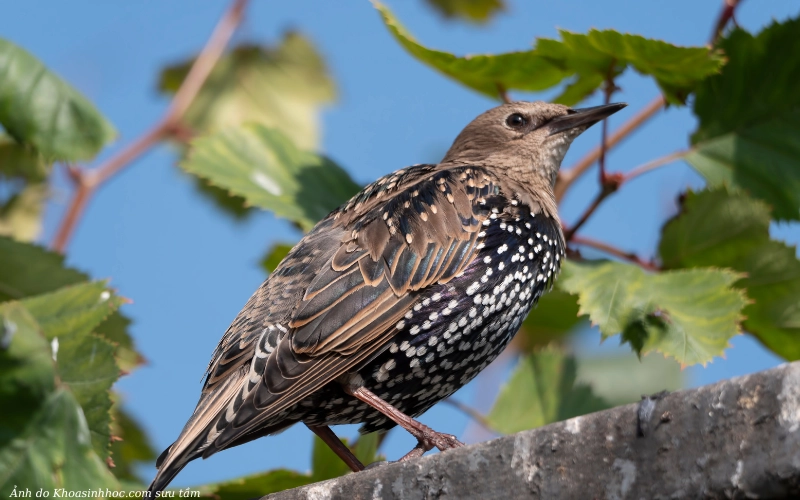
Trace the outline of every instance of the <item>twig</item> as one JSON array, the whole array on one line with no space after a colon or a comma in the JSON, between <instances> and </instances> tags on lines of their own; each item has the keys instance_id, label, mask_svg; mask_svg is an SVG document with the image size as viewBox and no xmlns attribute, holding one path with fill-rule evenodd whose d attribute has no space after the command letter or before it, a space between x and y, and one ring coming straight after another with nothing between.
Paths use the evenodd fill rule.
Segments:
<instances>
[{"instance_id":1,"label":"twig","mask_svg":"<svg viewBox=\"0 0 800 500\"><path fill-rule=\"evenodd\" d=\"M233 34L241 22L247 0L234 0L230 7L221 18L205 46L195 61L164 115L153 127L99 167L90 171L74 168L70 170L70 176L75 182L76 188L65 215L58 229L52 245L53 249L63 253L83 213L88 202L99 187L159 142L172 134L223 53Z\"/></svg>"},{"instance_id":2,"label":"twig","mask_svg":"<svg viewBox=\"0 0 800 500\"><path fill-rule=\"evenodd\" d=\"M576 223L569 229L565 231L565 237L568 242L572 240L575 233L580 229L596 210L603 201L618 190L625 183L632 180L637 177L660 167L671 163L678 159L683 158L688 152L688 150L675 152L656 159L642 165L633 169L626 174L619 173L605 174L601 181L601 190L596 197Z\"/></svg>"},{"instance_id":3,"label":"twig","mask_svg":"<svg viewBox=\"0 0 800 500\"><path fill-rule=\"evenodd\" d=\"M493 428L486 418L486 417L476 410L452 398L447 398L443 400L443 402L455 408L468 416L491 433L498 435L502 434Z\"/></svg>"},{"instance_id":4,"label":"twig","mask_svg":"<svg viewBox=\"0 0 800 500\"><path fill-rule=\"evenodd\" d=\"M642 259L633 252L626 252L604 242L581 236L574 235L572 238L571 242L578 245L591 247L635 264L649 271L658 271L659 267L652 261L646 261Z\"/></svg>"},{"instance_id":5,"label":"twig","mask_svg":"<svg viewBox=\"0 0 800 500\"><path fill-rule=\"evenodd\" d=\"M728 23L731 19L735 24L735 11L737 7L741 2L741 0L723 0L723 6L710 38L710 45L714 46L718 40Z\"/></svg>"},{"instance_id":6,"label":"twig","mask_svg":"<svg viewBox=\"0 0 800 500\"><path fill-rule=\"evenodd\" d=\"M606 158L607 146L608 124L608 118L602 120L601 129L601 147L599 161L599 182L602 187L606 183ZM604 104L606 105L610 104L611 98L616 88L613 77L613 68L616 63L615 60L609 66L609 70L606 79L604 89Z\"/></svg>"},{"instance_id":7,"label":"twig","mask_svg":"<svg viewBox=\"0 0 800 500\"><path fill-rule=\"evenodd\" d=\"M631 133L662 109L666 102L663 96L659 95L637 114L610 135L607 140L603 142L606 152L617 145ZM564 195L571 185L599 159L603 151L603 147L597 146L574 165L571 169L561 172L555 188L555 193L557 201L561 201Z\"/></svg>"},{"instance_id":8,"label":"twig","mask_svg":"<svg viewBox=\"0 0 800 500\"><path fill-rule=\"evenodd\" d=\"M605 199L619 189L623 182L623 175L618 172L613 174L605 174L603 179L601 179L601 190L579 219L570 229L565 232L565 237L568 243L572 239L575 233L580 229L596 210Z\"/></svg>"},{"instance_id":9,"label":"twig","mask_svg":"<svg viewBox=\"0 0 800 500\"><path fill-rule=\"evenodd\" d=\"M689 152L689 150L681 150L650 161L640 166L636 167L625 174L621 182L623 183L630 181L637 177L656 169L669 164L686 156Z\"/></svg>"},{"instance_id":10,"label":"twig","mask_svg":"<svg viewBox=\"0 0 800 500\"><path fill-rule=\"evenodd\" d=\"M510 97L507 92L507 90L504 85L498 82L495 83L499 96L503 102L507 104L512 102L511 98Z\"/></svg>"}]
</instances>

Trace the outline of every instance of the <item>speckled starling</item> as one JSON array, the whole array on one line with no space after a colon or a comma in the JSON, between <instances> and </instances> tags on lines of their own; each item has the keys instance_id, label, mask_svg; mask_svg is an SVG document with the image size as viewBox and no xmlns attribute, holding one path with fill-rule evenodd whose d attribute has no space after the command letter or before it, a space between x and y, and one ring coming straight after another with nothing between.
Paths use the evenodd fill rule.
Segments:
<instances>
[{"instance_id":1,"label":"speckled starling","mask_svg":"<svg viewBox=\"0 0 800 500\"><path fill-rule=\"evenodd\" d=\"M158 458L158 472L149 489L162 490L189 461L275 433L301 421L319 435L354 471L364 468L333 434L329 425L362 423L361 432L381 431L399 424L418 439L418 445L400 460L418 456L434 447L444 450L462 445L453 436L436 432L413 419L469 382L505 348L538 298L552 285L564 257L565 245L553 191L560 164L571 142L588 127L624 107L623 103L580 109L540 102L515 102L499 106L480 115L460 133L440 164L417 165L396 171L371 184L324 219L298 243L249 300L220 341L212 357L198 405L177 440Z\"/></svg>"}]
</instances>

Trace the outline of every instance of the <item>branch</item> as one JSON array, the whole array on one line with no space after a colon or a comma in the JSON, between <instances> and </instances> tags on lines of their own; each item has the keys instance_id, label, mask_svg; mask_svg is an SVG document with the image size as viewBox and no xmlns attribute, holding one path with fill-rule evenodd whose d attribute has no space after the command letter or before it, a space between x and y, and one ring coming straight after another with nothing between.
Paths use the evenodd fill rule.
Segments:
<instances>
[{"instance_id":1,"label":"branch","mask_svg":"<svg viewBox=\"0 0 800 500\"><path fill-rule=\"evenodd\" d=\"M565 233L565 238L568 243L572 240L576 232L580 229L596 210L603 201L609 196L618 190L622 183L623 175L616 173L614 174L603 174L603 179L601 179L601 190L576 223L569 229Z\"/></svg>"},{"instance_id":2,"label":"branch","mask_svg":"<svg viewBox=\"0 0 800 500\"><path fill-rule=\"evenodd\" d=\"M623 176L622 183L628 182L644 174L683 158L691 151L687 150L684 150L682 151L678 151L650 161L629 171Z\"/></svg>"},{"instance_id":3,"label":"branch","mask_svg":"<svg viewBox=\"0 0 800 500\"><path fill-rule=\"evenodd\" d=\"M663 108L666 102L663 96L658 96L643 109L618 129L612 133L608 139L603 143L604 147L598 146L593 149L570 169L559 173L559 177L555 189L556 198L559 203L562 200L564 195L571 185L593 165L601 156L604 150L608 151L617 145L624 139Z\"/></svg>"},{"instance_id":4,"label":"branch","mask_svg":"<svg viewBox=\"0 0 800 500\"><path fill-rule=\"evenodd\" d=\"M497 82L495 84L498 91L498 94L502 101L507 104L512 102L511 98L507 92L507 90L501 83Z\"/></svg>"},{"instance_id":5,"label":"branch","mask_svg":"<svg viewBox=\"0 0 800 500\"><path fill-rule=\"evenodd\" d=\"M172 134L221 56L242 19L247 0L235 0L219 21L214 31L173 98L164 116L149 130L96 169L90 171L73 168L69 174L76 184L76 188L65 215L58 229L52 245L54 250L63 253L73 234L88 202L98 188L158 143Z\"/></svg>"},{"instance_id":6,"label":"branch","mask_svg":"<svg viewBox=\"0 0 800 500\"><path fill-rule=\"evenodd\" d=\"M571 239L572 243L583 246L587 246L599 250L608 254L633 263L649 271L658 271L661 269L652 261L645 261L633 252L626 252L611 245L591 238L581 236L573 235Z\"/></svg>"},{"instance_id":7,"label":"branch","mask_svg":"<svg viewBox=\"0 0 800 500\"><path fill-rule=\"evenodd\" d=\"M648 105L612 134L608 140L603 139L600 146L596 147L576 163L571 169L559 172L558 180L555 189L556 200L560 203L569 187L591 167L595 161L604 158L605 153L616 145L652 117L665 106L667 100L661 95L651 101ZM714 45L727 25L732 19L735 23L735 11L742 0L723 0L723 7L718 18L709 44Z\"/></svg>"},{"instance_id":8,"label":"branch","mask_svg":"<svg viewBox=\"0 0 800 500\"><path fill-rule=\"evenodd\" d=\"M714 46L724 30L728 23L731 19L735 24L735 10L741 2L741 0L723 0L723 6L710 38L710 45Z\"/></svg>"},{"instance_id":9,"label":"branch","mask_svg":"<svg viewBox=\"0 0 800 500\"><path fill-rule=\"evenodd\" d=\"M637 404L627 405L477 444L403 462L385 465L330 480L270 495L264 500L302 500L321 497L332 500L381 498L387 500L414 498L480 499L495 498L795 498L800 490L800 430L800 395L797 384L800 379L800 361L762 372L672 394L656 400L652 412L639 412ZM636 436L638 427L649 429L645 437Z\"/></svg>"}]
</instances>

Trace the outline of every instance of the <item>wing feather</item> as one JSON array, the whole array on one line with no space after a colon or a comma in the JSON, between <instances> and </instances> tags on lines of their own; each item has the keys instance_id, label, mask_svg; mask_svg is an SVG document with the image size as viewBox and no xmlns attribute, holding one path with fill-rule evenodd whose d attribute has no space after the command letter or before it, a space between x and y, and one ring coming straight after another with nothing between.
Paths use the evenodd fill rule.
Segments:
<instances>
[{"instance_id":1,"label":"wing feather","mask_svg":"<svg viewBox=\"0 0 800 500\"><path fill-rule=\"evenodd\" d=\"M438 170L434 167L422 165L397 172L369 186L315 228L291 252L251 299L223 337L209 367L204 393L207 399L229 384L235 373L251 373L235 382L242 387L236 397L225 397L227 408L199 406L194 419L205 424L208 434L201 454L205 457L219 450L262 434L262 430L281 427L275 423L297 402L384 350L397 331L394 326L416 302L420 290L432 284L447 282L462 271L476 257L479 227L490 214L480 201L483 193L495 193L495 180L480 168L464 167Z\"/></svg>"}]
</instances>

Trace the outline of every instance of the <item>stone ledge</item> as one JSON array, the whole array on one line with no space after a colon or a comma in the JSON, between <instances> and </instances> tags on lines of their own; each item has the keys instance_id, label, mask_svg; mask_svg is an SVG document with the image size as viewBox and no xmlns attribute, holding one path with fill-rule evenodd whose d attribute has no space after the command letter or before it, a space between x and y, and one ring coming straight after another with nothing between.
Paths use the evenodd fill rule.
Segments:
<instances>
[{"instance_id":1,"label":"stone ledge","mask_svg":"<svg viewBox=\"0 0 800 500\"><path fill-rule=\"evenodd\" d=\"M761 372L671 394L656 402L647 437L637 437L637 405L627 405L412 461L392 464L264 497L270 500L401 499L406 500L440 498L463 499L540 498L574 499L771 498L800 498L800 361Z\"/></svg>"}]
</instances>

